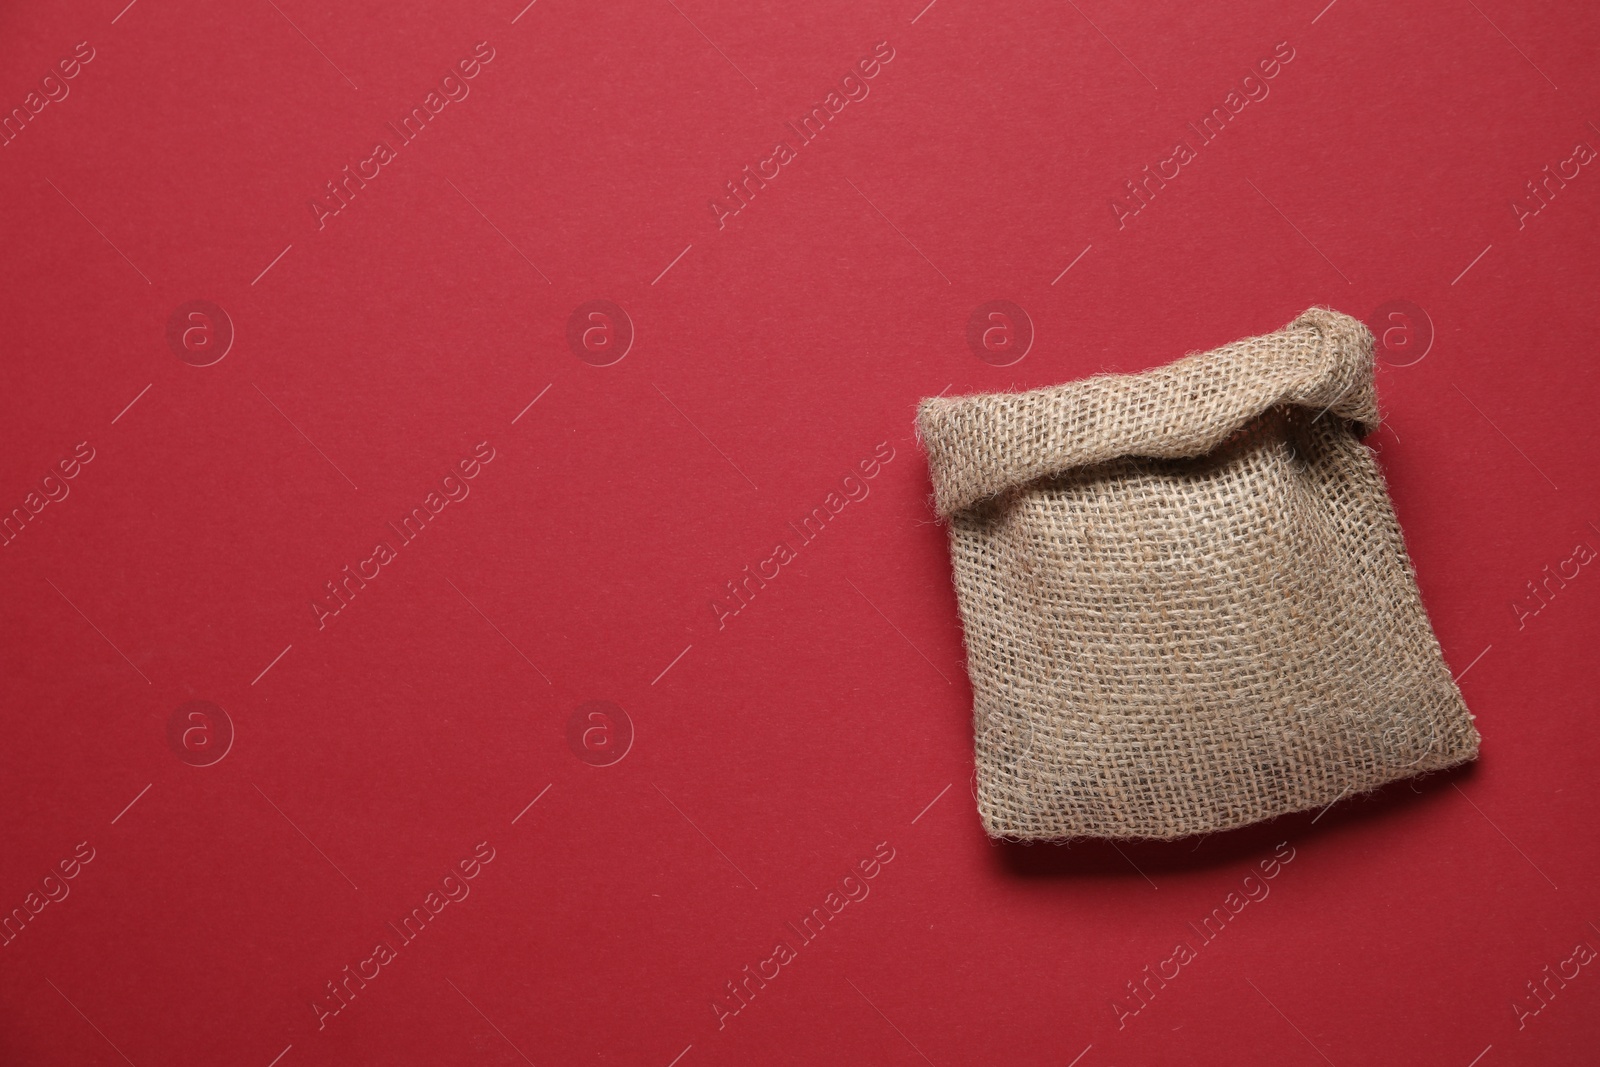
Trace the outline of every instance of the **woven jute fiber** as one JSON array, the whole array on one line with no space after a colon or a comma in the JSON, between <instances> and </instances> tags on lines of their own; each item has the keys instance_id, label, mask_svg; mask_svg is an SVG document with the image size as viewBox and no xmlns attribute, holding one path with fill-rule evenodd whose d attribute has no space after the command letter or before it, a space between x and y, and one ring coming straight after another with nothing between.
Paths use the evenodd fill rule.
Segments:
<instances>
[{"instance_id":1,"label":"woven jute fiber","mask_svg":"<svg viewBox=\"0 0 1600 1067\"><path fill-rule=\"evenodd\" d=\"M1097 377L1030 392L923 400L917 413L940 516L947 521L973 691L978 805L986 832L997 838L1036 840L1088 837L1168 839L1231 828L1294 811L1317 808L1403 777L1474 759L1479 738L1431 629L1381 473L1361 437L1378 427L1371 335L1361 323L1338 312L1312 308L1284 328L1138 374Z\"/></svg>"}]
</instances>

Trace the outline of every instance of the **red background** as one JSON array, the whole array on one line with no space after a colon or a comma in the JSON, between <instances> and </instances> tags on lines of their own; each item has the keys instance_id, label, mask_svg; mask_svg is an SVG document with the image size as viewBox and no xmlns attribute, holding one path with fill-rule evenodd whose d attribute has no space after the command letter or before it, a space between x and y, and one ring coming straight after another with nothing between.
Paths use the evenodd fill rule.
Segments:
<instances>
[{"instance_id":1,"label":"red background","mask_svg":"<svg viewBox=\"0 0 1600 1067\"><path fill-rule=\"evenodd\" d=\"M1587 1063L1600 1039L1600 975L1585 967L1519 1028L1514 1002L1597 931L1594 647L1600 579L1584 567L1534 616L1526 584L1599 542L1593 348L1600 177L1587 165L1522 225L1511 203L1582 142L1600 146L1596 10L1478 0L1194 5L640 2L245 4L99 0L0 14L0 104L16 108L81 40L95 57L0 150L6 357L0 377L0 504L9 514L81 440L95 455L0 553L4 720L0 907L9 915L82 840L95 857L0 950L0 1060L8 1064L700 1064ZM1477 766L1245 831L1167 845L1020 847L987 842L971 802L970 697L946 550L911 424L917 398L1133 371L1281 325L1313 303L1367 317L1389 300L1413 301L1433 324L1401 323L1380 373L1380 453L1437 634L1484 736ZM708 203L881 40L895 52L854 102L721 229ZM469 87L320 229L309 203L482 40L495 51ZM320 1030L312 1002L482 840L496 851L469 888ZM321 631L310 603L483 440L496 458ZM1295 54L1253 101L1122 229L1110 203L1283 41ZM720 1029L712 1002L883 841L895 855L842 914ZM1285 840L1295 857L1216 941L1120 1028L1114 1002ZM722 629L711 603L883 441L895 458ZM625 308L637 336L623 361L596 368L567 345L573 309L602 298ZM1035 339L1021 362L996 368L967 347L972 309L997 298L1025 308ZM168 317L195 298L220 305L237 333L223 360L193 367L167 342ZM592 767L567 740L573 709L599 699L622 707L636 734L620 763ZM222 761L193 767L167 737L174 711L191 699L219 704L237 732Z\"/></svg>"}]
</instances>

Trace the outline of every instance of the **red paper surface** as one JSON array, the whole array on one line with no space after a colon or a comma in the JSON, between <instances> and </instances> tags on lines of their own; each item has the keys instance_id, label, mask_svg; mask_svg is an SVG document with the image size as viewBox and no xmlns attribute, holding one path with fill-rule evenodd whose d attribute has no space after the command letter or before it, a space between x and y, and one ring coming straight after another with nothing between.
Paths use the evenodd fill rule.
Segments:
<instances>
[{"instance_id":1,"label":"red paper surface","mask_svg":"<svg viewBox=\"0 0 1600 1067\"><path fill-rule=\"evenodd\" d=\"M1600 589L1593 346L1600 191L1595 10L1491 1L1227 4L713 3L228 4L98 1L0 14L5 339L0 428L4 714L0 1061L9 1064L668 1064L1592 1063L1600 1033L1593 654ZM920 396L1027 387L1148 366L1282 325L1315 303L1371 320L1383 340L1379 449L1431 618L1484 737L1477 766L1243 831L1173 844L1025 848L986 841L972 803L970 699L946 546L911 423Z\"/></svg>"}]
</instances>

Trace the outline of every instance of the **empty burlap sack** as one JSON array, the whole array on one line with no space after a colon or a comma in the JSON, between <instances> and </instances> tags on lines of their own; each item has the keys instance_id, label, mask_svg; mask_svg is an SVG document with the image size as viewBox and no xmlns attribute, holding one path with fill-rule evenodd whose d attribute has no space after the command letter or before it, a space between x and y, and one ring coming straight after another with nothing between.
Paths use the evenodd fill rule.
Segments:
<instances>
[{"instance_id":1,"label":"empty burlap sack","mask_svg":"<svg viewBox=\"0 0 1600 1067\"><path fill-rule=\"evenodd\" d=\"M1479 738L1432 633L1380 471L1359 437L1378 426L1371 335L1360 322L1336 312L1313 308L1283 329L1135 375L1101 376L1037 391L924 400L918 414L940 516L947 521L974 698L978 807L990 836L1034 840L1080 837L1171 838L1235 827L1288 812L1316 808L1395 779L1475 758Z\"/></svg>"}]
</instances>

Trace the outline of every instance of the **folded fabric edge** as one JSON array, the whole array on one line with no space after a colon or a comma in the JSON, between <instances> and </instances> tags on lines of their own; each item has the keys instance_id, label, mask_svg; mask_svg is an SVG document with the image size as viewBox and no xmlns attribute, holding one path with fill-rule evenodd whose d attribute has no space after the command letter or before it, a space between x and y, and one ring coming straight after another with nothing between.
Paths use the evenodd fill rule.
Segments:
<instances>
[{"instance_id":1,"label":"folded fabric edge","mask_svg":"<svg viewBox=\"0 0 1600 1067\"><path fill-rule=\"evenodd\" d=\"M1066 471L1126 456L1185 458L1209 453L1241 426L1274 407L1289 405L1313 408L1352 423L1358 435L1373 431L1380 421L1373 384L1373 337L1360 321L1331 309L1314 307L1274 333L1244 339L1135 374L1105 374L1032 391L924 399L918 406L917 427L928 457L938 515L945 519L1006 490Z\"/></svg>"}]
</instances>

